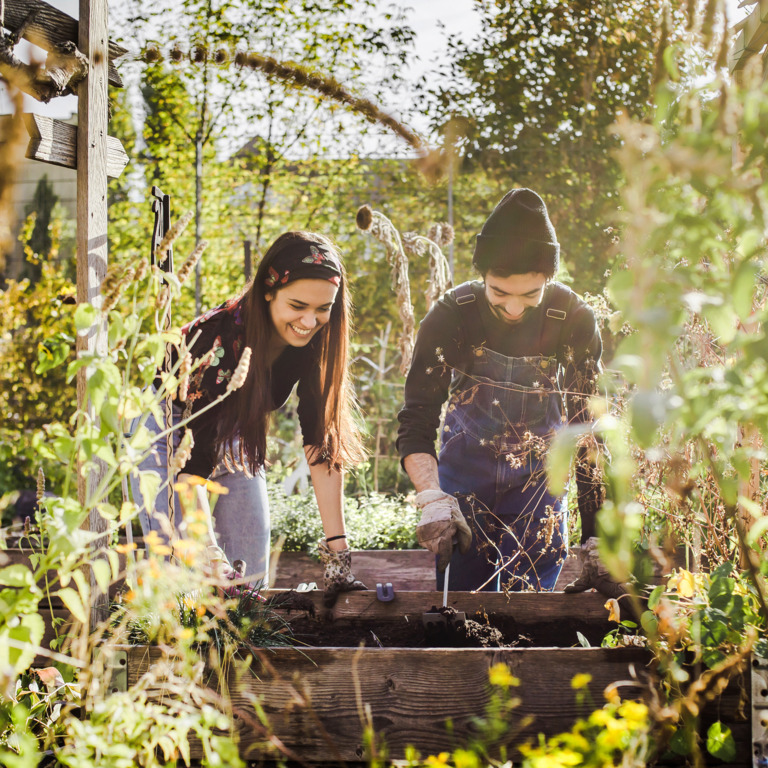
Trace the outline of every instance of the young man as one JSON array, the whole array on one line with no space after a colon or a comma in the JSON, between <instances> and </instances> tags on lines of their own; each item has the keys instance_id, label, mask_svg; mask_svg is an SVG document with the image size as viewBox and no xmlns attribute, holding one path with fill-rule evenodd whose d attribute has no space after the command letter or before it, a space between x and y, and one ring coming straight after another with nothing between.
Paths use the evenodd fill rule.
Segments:
<instances>
[{"instance_id":1,"label":"young man","mask_svg":"<svg viewBox=\"0 0 768 768\"><path fill-rule=\"evenodd\" d=\"M544 456L556 431L567 423L589 422L588 399L595 392L602 348L601 339L592 310L571 290L553 280L559 266L559 245L543 200L530 189L513 189L497 205L478 236L472 263L483 278L447 292L420 323L413 360L405 385L405 404L400 413L398 447L403 464L417 491L416 501L423 513L417 531L420 543L437 555L437 587L442 590L445 569L450 561L449 588L456 590L553 590L567 552L567 501L548 492ZM576 477L583 540L594 549L595 515L602 501L601 476L594 463L596 444L588 438L578 451ZM597 585L606 575L588 567L568 591L581 591ZM434 446L442 408L447 400L438 462Z\"/></svg>"}]
</instances>

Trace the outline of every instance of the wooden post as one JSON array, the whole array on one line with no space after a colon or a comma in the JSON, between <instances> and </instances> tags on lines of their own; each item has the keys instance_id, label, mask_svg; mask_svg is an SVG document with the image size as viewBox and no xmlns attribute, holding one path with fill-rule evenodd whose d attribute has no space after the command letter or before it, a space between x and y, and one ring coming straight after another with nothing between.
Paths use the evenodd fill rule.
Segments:
<instances>
[{"instance_id":1,"label":"wooden post","mask_svg":"<svg viewBox=\"0 0 768 768\"><path fill-rule=\"evenodd\" d=\"M77 170L77 293L78 303L88 302L100 309L102 303L101 288L107 269L107 145L108 111L108 0L80 0L78 46L89 60L89 73L78 89ZM100 319L83 335L77 337L78 352L106 353L106 323ZM91 625L107 617L108 595L100 595L92 577ZM83 504L99 482L99 469L79 476L79 496ZM77 378L78 406L83 409L92 407L87 403L85 369L80 369ZM89 525L92 531L105 532L108 526L95 509L91 509ZM104 545L104 537L94 541L94 548Z\"/></svg>"}]
</instances>

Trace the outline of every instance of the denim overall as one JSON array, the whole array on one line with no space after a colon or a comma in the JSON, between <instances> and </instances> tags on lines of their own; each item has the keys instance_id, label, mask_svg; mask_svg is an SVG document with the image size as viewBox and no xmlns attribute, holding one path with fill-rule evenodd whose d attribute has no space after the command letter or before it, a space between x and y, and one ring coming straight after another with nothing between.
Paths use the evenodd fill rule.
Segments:
<instances>
[{"instance_id":1,"label":"denim overall","mask_svg":"<svg viewBox=\"0 0 768 768\"><path fill-rule=\"evenodd\" d=\"M441 490L456 496L474 536L470 550L464 555L455 550L451 561L449 589L498 591L553 590L567 551L567 500L549 494L543 459L555 430L562 426L564 407L559 378L557 357L508 357L481 346L472 350L473 364L469 375L459 375L448 402L439 455L439 475ZM444 574L437 572L437 588L442 590Z\"/></svg>"}]
</instances>

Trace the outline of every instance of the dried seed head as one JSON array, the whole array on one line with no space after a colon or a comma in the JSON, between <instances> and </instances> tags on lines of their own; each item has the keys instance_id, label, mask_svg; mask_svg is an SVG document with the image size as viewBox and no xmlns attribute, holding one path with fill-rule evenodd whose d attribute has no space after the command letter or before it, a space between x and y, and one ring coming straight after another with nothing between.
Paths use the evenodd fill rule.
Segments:
<instances>
[{"instance_id":1,"label":"dried seed head","mask_svg":"<svg viewBox=\"0 0 768 768\"><path fill-rule=\"evenodd\" d=\"M183 264L177 275L178 280L180 284L184 283L198 262L202 254L210 243L206 240L201 240L200 242Z\"/></svg>"},{"instance_id":2,"label":"dried seed head","mask_svg":"<svg viewBox=\"0 0 768 768\"><path fill-rule=\"evenodd\" d=\"M23 529L25 538L29 536L31 531L31 520L30 516L26 516L24 520L24 525Z\"/></svg>"},{"instance_id":3,"label":"dried seed head","mask_svg":"<svg viewBox=\"0 0 768 768\"><path fill-rule=\"evenodd\" d=\"M175 240L179 237L191 220L193 215L191 211L187 211L174 223L162 239L155 252L155 258L158 265L162 265L167 258L169 249Z\"/></svg>"},{"instance_id":4,"label":"dried seed head","mask_svg":"<svg viewBox=\"0 0 768 768\"><path fill-rule=\"evenodd\" d=\"M174 452L170 465L173 473L177 473L184 467L191 456L192 450L194 446L194 438L191 430L185 429L180 445Z\"/></svg>"},{"instance_id":5,"label":"dried seed head","mask_svg":"<svg viewBox=\"0 0 768 768\"><path fill-rule=\"evenodd\" d=\"M358 228L364 231L370 230L373 220L373 213L371 208L367 205L363 205L358 210L356 216L356 223Z\"/></svg>"},{"instance_id":6,"label":"dried seed head","mask_svg":"<svg viewBox=\"0 0 768 768\"><path fill-rule=\"evenodd\" d=\"M185 402L188 394L189 386L189 375L191 371L193 362L191 353L186 347L183 341L182 346L180 350L181 354L181 361L179 373L178 397L181 402Z\"/></svg>"},{"instance_id":7,"label":"dried seed head","mask_svg":"<svg viewBox=\"0 0 768 768\"><path fill-rule=\"evenodd\" d=\"M39 467L37 475L37 485L36 498L39 503L44 498L45 488L45 476L42 467Z\"/></svg>"},{"instance_id":8,"label":"dried seed head","mask_svg":"<svg viewBox=\"0 0 768 768\"><path fill-rule=\"evenodd\" d=\"M225 64L229 62L230 55L228 50L224 48L219 48L214 54L214 62L219 65Z\"/></svg>"},{"instance_id":9,"label":"dried seed head","mask_svg":"<svg viewBox=\"0 0 768 768\"><path fill-rule=\"evenodd\" d=\"M178 44L174 44L174 45L169 54L170 59L174 62L178 62L181 61L184 55L183 51Z\"/></svg>"},{"instance_id":10,"label":"dried seed head","mask_svg":"<svg viewBox=\"0 0 768 768\"><path fill-rule=\"evenodd\" d=\"M143 60L148 63L152 63L161 60L162 56L160 50L157 46L153 44L149 44L145 49L143 56Z\"/></svg>"},{"instance_id":11,"label":"dried seed head","mask_svg":"<svg viewBox=\"0 0 768 768\"><path fill-rule=\"evenodd\" d=\"M234 373L227 387L227 393L234 391L242 387L246 380L249 370L252 352L251 347L245 347Z\"/></svg>"},{"instance_id":12,"label":"dried seed head","mask_svg":"<svg viewBox=\"0 0 768 768\"><path fill-rule=\"evenodd\" d=\"M102 312L106 315L114 308L125 289L133 280L135 276L135 269L129 266L124 272L121 278L109 294L106 294L102 308Z\"/></svg>"},{"instance_id":13,"label":"dried seed head","mask_svg":"<svg viewBox=\"0 0 768 768\"><path fill-rule=\"evenodd\" d=\"M242 67L248 65L248 57L246 53L242 51L237 51L234 58L235 65L238 67Z\"/></svg>"},{"instance_id":14,"label":"dried seed head","mask_svg":"<svg viewBox=\"0 0 768 768\"><path fill-rule=\"evenodd\" d=\"M208 53L206 47L202 45L194 45L190 51L190 60L194 63L203 63L207 58Z\"/></svg>"},{"instance_id":15,"label":"dried seed head","mask_svg":"<svg viewBox=\"0 0 768 768\"><path fill-rule=\"evenodd\" d=\"M166 306L170 299L170 292L168 284L163 284L160 288L155 304L155 307L158 311L163 309Z\"/></svg>"},{"instance_id":16,"label":"dried seed head","mask_svg":"<svg viewBox=\"0 0 768 768\"><path fill-rule=\"evenodd\" d=\"M149 263L147 259L139 257L138 266L136 269L135 280L139 282L143 281L147 275L149 270Z\"/></svg>"}]
</instances>

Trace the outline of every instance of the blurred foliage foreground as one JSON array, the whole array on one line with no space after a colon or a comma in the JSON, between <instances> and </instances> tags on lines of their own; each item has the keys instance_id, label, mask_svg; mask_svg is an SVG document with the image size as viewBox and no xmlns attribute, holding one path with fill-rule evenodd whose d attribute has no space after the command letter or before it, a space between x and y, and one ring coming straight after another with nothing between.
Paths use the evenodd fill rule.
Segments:
<instances>
[{"instance_id":1,"label":"blurred foliage foreground","mask_svg":"<svg viewBox=\"0 0 768 768\"><path fill-rule=\"evenodd\" d=\"M766 601L765 437L768 432L768 343L765 336L765 238L768 209L767 159L768 97L760 69L748 70L734 83L718 70L724 45L706 28L695 44L663 48L657 61L655 110L651 121L620 120L610 128L621 138L617 159L623 171L619 252L607 285L612 327L623 335L607 373L608 401L595 403L597 432L604 447L607 501L599 517L602 556L613 573L629 583L639 623L629 621L609 602L617 627L604 643L646 645L654 657L643 701L621 701L615 690L569 733L541 740L513 759L529 768L549 766L643 766L670 750L700 765L702 748L727 762L736 752L728 726L716 722L702 735L697 726L702 707L743 670L751 652L765 655ZM235 717L242 718L278 750L255 700L235 708L229 693L205 669L245 669L256 640L266 645L286 643L283 627L251 631L269 620L250 607L230 615L217 583L204 567L194 505L190 509L186 538L175 541L176 557L168 563L169 546L157 537L141 557L126 545L127 569L123 573L111 537L137 515L136 504L120 501L119 486L149 448L150 435L141 423L131 438L124 435L125 423L161 407L147 389L168 342L178 342L178 330L162 331L169 300L153 270L138 260L110 286L104 312L82 304L33 339L38 373L56 371L70 381L83 368L92 407L63 424L43 424L23 450L56 481L51 494L38 493L40 510L29 533L45 544L30 566L0 566L0 764L17 767L55 762L70 766L168 765L187 760L191 735L201 740L206 765L242 765L237 753ZM408 755L411 765L471 767L506 762L504 735L515 729L513 679L506 668L493 667L489 683L495 694L471 744L433 756ZM138 629L162 649L160 661L125 692L108 695L106 668L115 645ZM51 596L63 601L76 621L72 630L44 650L41 606ZM100 322L109 323L108 354L68 360L70 338ZM691 561L650 592L647 588L652 566L666 557L671 543L685 543ZM118 610L94 623L87 620L94 598L120 576L129 587ZM572 445L582 436L565 430L550 454L551 483L565 487ZM77 465L86 473L98 467L100 480L88 488L83 504L77 498ZM386 750L370 731L367 757L372 764L386 763ZM106 543L83 526L92 511L107 527ZM151 472L141 479L145 498L162 491ZM42 651L52 666L32 673L28 667ZM4 320L14 302L12 285L2 293ZM573 680L574 696L582 696L586 678ZM165 388L179 386L179 372L170 373ZM45 580L51 569L59 574L56 585ZM30 329L44 325L30 315Z\"/></svg>"}]
</instances>

